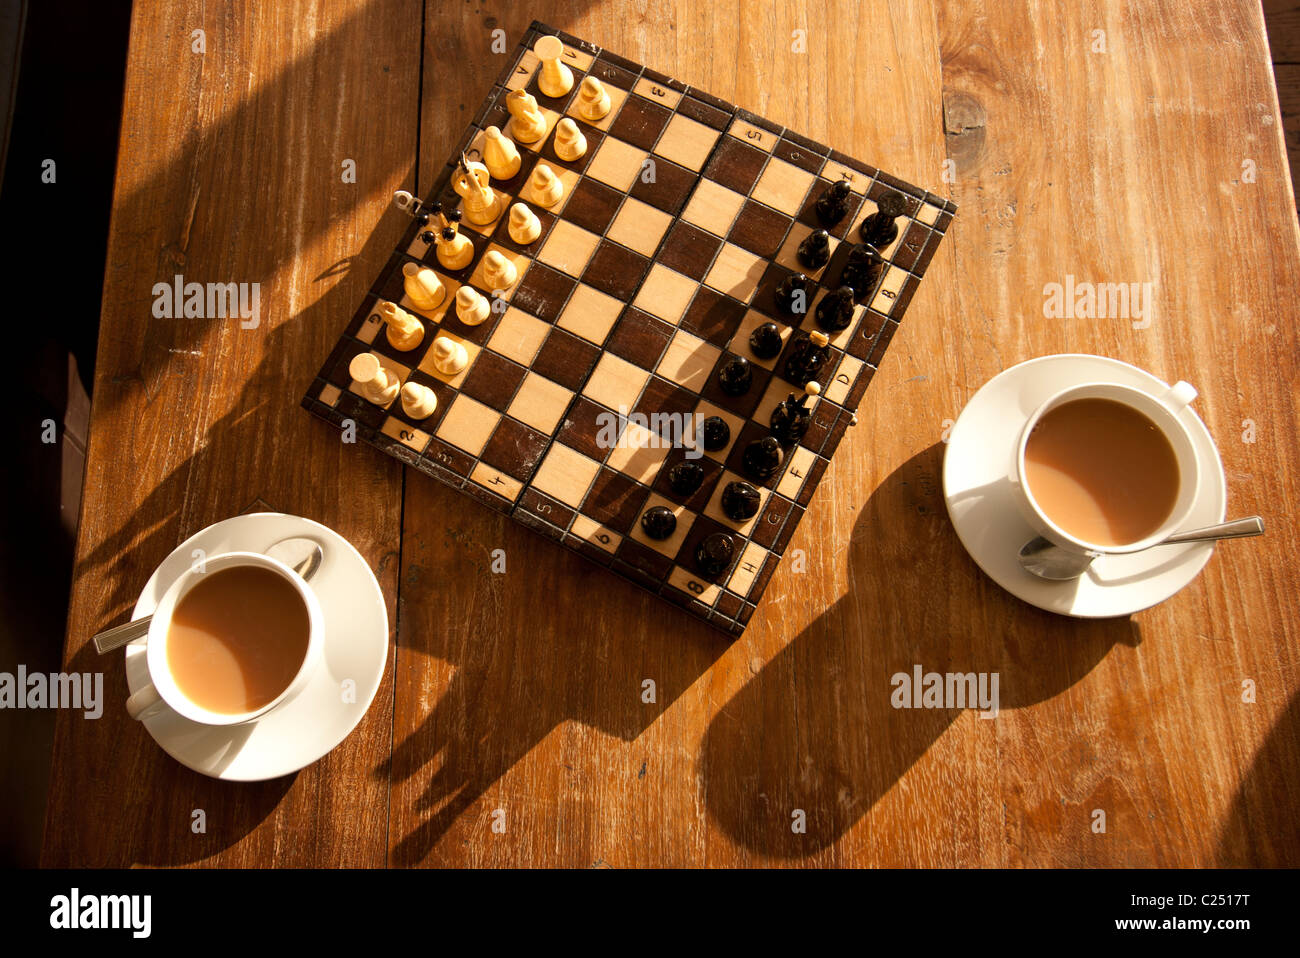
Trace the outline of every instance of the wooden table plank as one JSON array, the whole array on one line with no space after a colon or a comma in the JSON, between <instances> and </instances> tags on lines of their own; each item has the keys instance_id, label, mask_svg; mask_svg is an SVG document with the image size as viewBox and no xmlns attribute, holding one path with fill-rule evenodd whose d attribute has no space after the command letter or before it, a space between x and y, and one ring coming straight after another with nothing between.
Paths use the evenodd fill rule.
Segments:
<instances>
[{"instance_id":1,"label":"wooden table plank","mask_svg":"<svg viewBox=\"0 0 1300 958\"><path fill-rule=\"evenodd\" d=\"M387 677L365 720L340 748L298 775L260 784L221 783L192 773L167 757L121 707L127 693L120 653L99 661L87 641L92 633L125 618L150 572L181 539L255 504L320 520L350 539L377 572L394 622L401 487L400 467L388 459L360 454L298 408L298 399L392 246L382 215L393 189L411 185L418 93L420 3L412 0L223 5L219 10L172 0L134 9L82 517L64 668L105 671L105 712L97 722L66 711L59 715L43 862L47 865L208 864L239 865L377 865L385 859L388 784L374 773L391 747L391 682ZM261 283L259 327L241 330L238 320L160 319L152 316L153 284L179 273L189 281ZM191 832L191 812L206 811L207 833ZM356 183L343 182L342 162L356 160ZM205 30L206 53L192 52L195 29Z\"/></svg>"}]
</instances>

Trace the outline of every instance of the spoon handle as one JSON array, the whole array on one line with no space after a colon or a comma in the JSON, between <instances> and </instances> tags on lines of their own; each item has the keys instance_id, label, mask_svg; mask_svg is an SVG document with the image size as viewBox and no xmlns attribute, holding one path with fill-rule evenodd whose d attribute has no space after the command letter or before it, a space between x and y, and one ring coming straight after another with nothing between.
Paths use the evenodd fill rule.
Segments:
<instances>
[{"instance_id":1,"label":"spoon handle","mask_svg":"<svg viewBox=\"0 0 1300 958\"><path fill-rule=\"evenodd\" d=\"M145 636L149 631L152 615L148 615L140 619L135 620L102 632L94 636L93 641L98 653L103 654L125 645L134 640Z\"/></svg>"},{"instance_id":2,"label":"spoon handle","mask_svg":"<svg viewBox=\"0 0 1300 958\"><path fill-rule=\"evenodd\" d=\"M1171 543L1218 539L1224 539L1257 536L1264 533L1262 518L1257 515L1199 529L1182 532L1168 537L1164 542Z\"/></svg>"}]
</instances>

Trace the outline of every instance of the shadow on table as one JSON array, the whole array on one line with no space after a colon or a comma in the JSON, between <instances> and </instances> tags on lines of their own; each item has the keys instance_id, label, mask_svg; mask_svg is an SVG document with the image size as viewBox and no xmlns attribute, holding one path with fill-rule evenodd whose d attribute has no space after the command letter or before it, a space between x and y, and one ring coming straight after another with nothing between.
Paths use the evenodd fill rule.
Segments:
<instances>
[{"instance_id":1,"label":"shadow on table","mask_svg":"<svg viewBox=\"0 0 1300 958\"><path fill-rule=\"evenodd\" d=\"M1019 601L989 581L964 551L948 519L940 487L942 444L936 444L903 464L874 492L855 524L848 557L850 591L793 640L720 710L705 735L700 762L704 798L712 816L730 839L751 850L777 858L798 859L829 847L869 812L962 713L956 708L893 708L893 676L921 666L925 673L998 673L1001 709L1027 707L1054 697L1083 678L1117 644L1138 644L1139 627L1128 619L1075 620L1047 613ZM806 834L791 828L797 808L806 814ZM964 614L968 624L951 630Z\"/></svg>"},{"instance_id":2,"label":"shadow on table","mask_svg":"<svg viewBox=\"0 0 1300 958\"><path fill-rule=\"evenodd\" d=\"M1295 814L1295 787L1300 778L1296 755L1300 753L1300 693L1290 699L1258 752L1219 831L1215 865L1221 867L1295 867L1300 864L1300 821Z\"/></svg>"}]
</instances>

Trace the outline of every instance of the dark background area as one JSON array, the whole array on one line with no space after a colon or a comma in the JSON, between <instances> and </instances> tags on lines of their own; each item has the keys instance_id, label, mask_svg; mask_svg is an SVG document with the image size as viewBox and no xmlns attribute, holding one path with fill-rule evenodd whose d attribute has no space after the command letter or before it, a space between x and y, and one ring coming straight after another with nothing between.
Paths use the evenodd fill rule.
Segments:
<instances>
[{"instance_id":1,"label":"dark background area","mask_svg":"<svg viewBox=\"0 0 1300 958\"><path fill-rule=\"evenodd\" d=\"M6 367L7 428L16 439L0 473L5 505L0 520L0 672L58 671L64 638L87 433L123 92L131 7L125 0L0 0L0 227L3 231L10 350ZM0 722L0 865L36 866L42 837L54 715L52 711L7 711ZM1300 162L1300 0L1264 0L1293 181ZM43 162L54 160L54 183L42 182ZM56 441L41 441L52 422Z\"/></svg>"}]
</instances>

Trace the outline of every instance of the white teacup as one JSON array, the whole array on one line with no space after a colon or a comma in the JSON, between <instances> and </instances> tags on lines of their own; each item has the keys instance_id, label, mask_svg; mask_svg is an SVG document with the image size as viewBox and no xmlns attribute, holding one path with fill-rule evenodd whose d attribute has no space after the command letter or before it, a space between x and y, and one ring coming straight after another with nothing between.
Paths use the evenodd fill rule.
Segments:
<instances>
[{"instance_id":1,"label":"white teacup","mask_svg":"<svg viewBox=\"0 0 1300 958\"><path fill-rule=\"evenodd\" d=\"M153 716L166 707L195 722L213 726L237 725L257 719L296 696L306 685L321 662L324 630L323 615L316 595L303 579L282 562L261 553L234 552L206 558L201 568L191 568L175 580L164 593L154 613L147 635L146 660L150 682L132 694L125 705L132 719L141 720ZM167 644L173 614L178 603L204 576L237 566L252 566L270 570L281 576L292 586L304 605L308 616L308 641L301 665L292 680L274 699L255 710L236 713L214 712L193 701L178 687L168 663Z\"/></svg>"},{"instance_id":2,"label":"white teacup","mask_svg":"<svg viewBox=\"0 0 1300 958\"><path fill-rule=\"evenodd\" d=\"M1199 461L1192 435L1180 415L1197 394L1196 389L1186 382L1181 381L1161 392L1149 392L1129 386L1105 382L1096 382L1073 386L1051 396L1032 413L1025 424L1016 447L1010 476L1022 514L1040 535L1062 548L1079 553L1106 554L1127 554L1146 549L1179 530L1186 521L1197 499L1201 482ZM1161 526L1143 539L1121 545L1102 545L1086 541L1068 533L1049 517L1035 499L1026 477L1025 454L1027 442L1035 426L1047 412L1065 403L1081 399L1109 399L1125 404L1146 416L1167 438L1175 454L1180 478L1180 488L1174 507Z\"/></svg>"}]
</instances>

